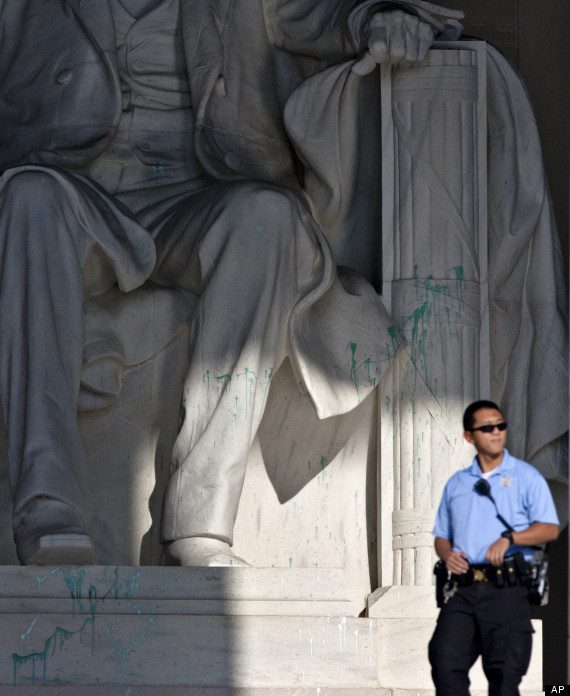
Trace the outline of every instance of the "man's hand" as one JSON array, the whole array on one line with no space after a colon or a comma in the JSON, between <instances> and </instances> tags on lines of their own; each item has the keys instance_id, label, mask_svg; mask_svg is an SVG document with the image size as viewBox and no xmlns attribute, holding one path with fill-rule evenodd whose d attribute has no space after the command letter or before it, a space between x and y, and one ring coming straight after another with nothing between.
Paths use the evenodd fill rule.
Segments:
<instances>
[{"instance_id":1,"label":"man's hand","mask_svg":"<svg viewBox=\"0 0 570 696\"><path fill-rule=\"evenodd\" d=\"M535 522L524 530L512 533L513 543L524 546L533 546L556 540L558 536L559 530L558 525L549 523ZM494 566L498 566L503 563L505 552L510 547L510 542L508 538L501 537L488 547L486 556L486 560Z\"/></svg>"},{"instance_id":2,"label":"man's hand","mask_svg":"<svg viewBox=\"0 0 570 696\"><path fill-rule=\"evenodd\" d=\"M420 63L425 57L434 40L434 30L430 24L421 20L417 17L401 10L393 10L389 12L377 12L370 19L366 28L365 43L367 50L360 60L353 66L353 72L362 76L372 73L377 64L385 63L404 65L410 65Z\"/></svg>"},{"instance_id":3,"label":"man's hand","mask_svg":"<svg viewBox=\"0 0 570 696\"><path fill-rule=\"evenodd\" d=\"M446 566L447 570L455 574L459 575L467 572L469 565L467 557L465 553L461 551L454 551L451 540L440 537L436 537L435 542L435 549L438 556L442 559Z\"/></svg>"},{"instance_id":4,"label":"man's hand","mask_svg":"<svg viewBox=\"0 0 570 696\"><path fill-rule=\"evenodd\" d=\"M501 537L491 544L488 549L486 555L486 560L494 566L498 566L502 565L504 558L506 552L510 546L510 542L508 538Z\"/></svg>"},{"instance_id":5,"label":"man's hand","mask_svg":"<svg viewBox=\"0 0 570 696\"><path fill-rule=\"evenodd\" d=\"M452 573L460 575L468 571L469 566L468 561L466 556L463 552L459 551L451 551L447 556L444 561L447 569Z\"/></svg>"}]
</instances>

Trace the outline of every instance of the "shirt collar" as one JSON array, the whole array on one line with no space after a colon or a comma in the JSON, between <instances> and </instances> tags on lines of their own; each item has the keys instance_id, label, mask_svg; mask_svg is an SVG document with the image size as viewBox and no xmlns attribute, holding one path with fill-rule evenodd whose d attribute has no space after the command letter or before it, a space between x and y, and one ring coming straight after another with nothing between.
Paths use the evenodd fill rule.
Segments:
<instances>
[{"instance_id":1,"label":"shirt collar","mask_svg":"<svg viewBox=\"0 0 570 696\"><path fill-rule=\"evenodd\" d=\"M514 468L516 462L505 447L503 450L503 457L499 466L491 472L491 476L504 472L506 470ZM482 477L482 471L478 462L477 455L475 455L471 466L468 471L472 475L478 478Z\"/></svg>"}]
</instances>

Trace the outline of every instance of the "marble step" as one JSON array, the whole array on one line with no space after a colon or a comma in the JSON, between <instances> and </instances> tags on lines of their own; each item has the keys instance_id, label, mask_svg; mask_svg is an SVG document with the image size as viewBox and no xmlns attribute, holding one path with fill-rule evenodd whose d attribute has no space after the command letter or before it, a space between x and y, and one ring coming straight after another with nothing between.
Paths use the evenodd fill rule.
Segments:
<instances>
[{"instance_id":1,"label":"marble step","mask_svg":"<svg viewBox=\"0 0 570 696\"><path fill-rule=\"evenodd\" d=\"M372 688L378 685L377 632L376 621L362 618L342 617L171 615L39 614L5 614L0 617L0 693L4 694L2 685L107 685L128 688L148 686L297 688L301 687Z\"/></svg>"},{"instance_id":2,"label":"marble step","mask_svg":"<svg viewBox=\"0 0 570 696\"><path fill-rule=\"evenodd\" d=\"M123 599L136 597L140 599L231 600L346 601L342 569L324 568L207 568L144 566L0 566L0 598L14 597L71 598L94 596L100 599Z\"/></svg>"},{"instance_id":3,"label":"marble step","mask_svg":"<svg viewBox=\"0 0 570 696\"><path fill-rule=\"evenodd\" d=\"M200 615L253 616L328 616L332 617L351 616L354 610L353 603L348 601L334 601L254 600L138 600L118 600L98 602L95 609L97 614ZM23 613L62 614L69 610L69 599L21 598L0 598L0 615L5 614ZM91 613L91 605L85 600L77 600L75 609L76 613Z\"/></svg>"},{"instance_id":4,"label":"marble step","mask_svg":"<svg viewBox=\"0 0 570 696\"><path fill-rule=\"evenodd\" d=\"M332 569L244 569L204 569L144 567L18 567L0 567L0 696L167 696L291 696L295 694L321 696L432 696L426 647L434 625L432 588L392 588L374 593L369 602L370 617L364 618L330 611L353 607L344 598L343 571ZM522 694L531 696L540 684L540 670L532 667L522 685ZM474 674L474 694L485 686L484 679Z\"/></svg>"},{"instance_id":5,"label":"marble step","mask_svg":"<svg viewBox=\"0 0 570 696\"><path fill-rule=\"evenodd\" d=\"M111 567L99 566L71 567L4 567L0 568L0 614L28 613L57 614L73 613L175 615L352 616L355 610L353 604L344 598L343 573L338 569L296 569L212 568Z\"/></svg>"},{"instance_id":6,"label":"marble step","mask_svg":"<svg viewBox=\"0 0 570 696\"><path fill-rule=\"evenodd\" d=\"M376 622L354 616L354 605L345 599L342 569L254 568L218 569L142 567L0 567L0 685L22 688L74 685L73 696L89 686L124 687L124 695L142 687L169 688L258 688L261 696L266 688L375 688L377 684ZM0 686L1 696L7 692Z\"/></svg>"}]
</instances>

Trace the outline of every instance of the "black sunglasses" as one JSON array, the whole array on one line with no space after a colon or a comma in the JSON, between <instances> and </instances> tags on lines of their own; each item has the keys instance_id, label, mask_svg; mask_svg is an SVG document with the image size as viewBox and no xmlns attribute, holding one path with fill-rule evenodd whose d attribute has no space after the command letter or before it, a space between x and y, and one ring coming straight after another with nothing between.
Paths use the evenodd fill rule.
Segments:
<instances>
[{"instance_id":1,"label":"black sunglasses","mask_svg":"<svg viewBox=\"0 0 570 696\"><path fill-rule=\"evenodd\" d=\"M489 434L493 432L496 427L499 431L503 431L507 429L507 422L501 422L501 423L489 425L485 425L475 428L470 429L471 432L480 431L484 433Z\"/></svg>"}]
</instances>

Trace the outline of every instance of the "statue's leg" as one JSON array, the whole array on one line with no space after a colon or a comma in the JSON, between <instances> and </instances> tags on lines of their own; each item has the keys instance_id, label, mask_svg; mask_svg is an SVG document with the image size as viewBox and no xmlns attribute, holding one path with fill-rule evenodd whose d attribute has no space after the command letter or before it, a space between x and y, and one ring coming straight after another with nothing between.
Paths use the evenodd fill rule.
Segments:
<instances>
[{"instance_id":1,"label":"statue's leg","mask_svg":"<svg viewBox=\"0 0 570 696\"><path fill-rule=\"evenodd\" d=\"M200 293L200 300L190 330L191 361L183 396L183 423L173 451L172 474L166 493L163 511L162 538L167 544L167 562L186 564L234 564L241 561L231 556L230 550L248 453L264 411L271 376L288 353L288 321L294 305L317 284L322 274L322 253L312 229L315 223L291 192L257 184L223 185L196 197L186 215L179 215L176 224L185 227L190 243L181 234L158 272L158 280L166 283L169 273L179 276L170 280ZM159 258L162 249L161 233L157 240ZM202 227L199 238L195 229ZM213 539L210 543L196 540Z\"/></svg>"},{"instance_id":2,"label":"statue's leg","mask_svg":"<svg viewBox=\"0 0 570 696\"><path fill-rule=\"evenodd\" d=\"M92 560L91 542L84 529L83 508L86 461L77 425L76 410L82 359L82 313L83 285L82 268L93 245L93 240L85 231L86 219L78 220L84 210L77 206L81 196L69 196L59 180L45 171L24 169L15 173L7 172L0 183L0 385L4 417L8 435L10 489L12 494L14 533L20 563L83 563Z\"/></svg>"}]
</instances>

